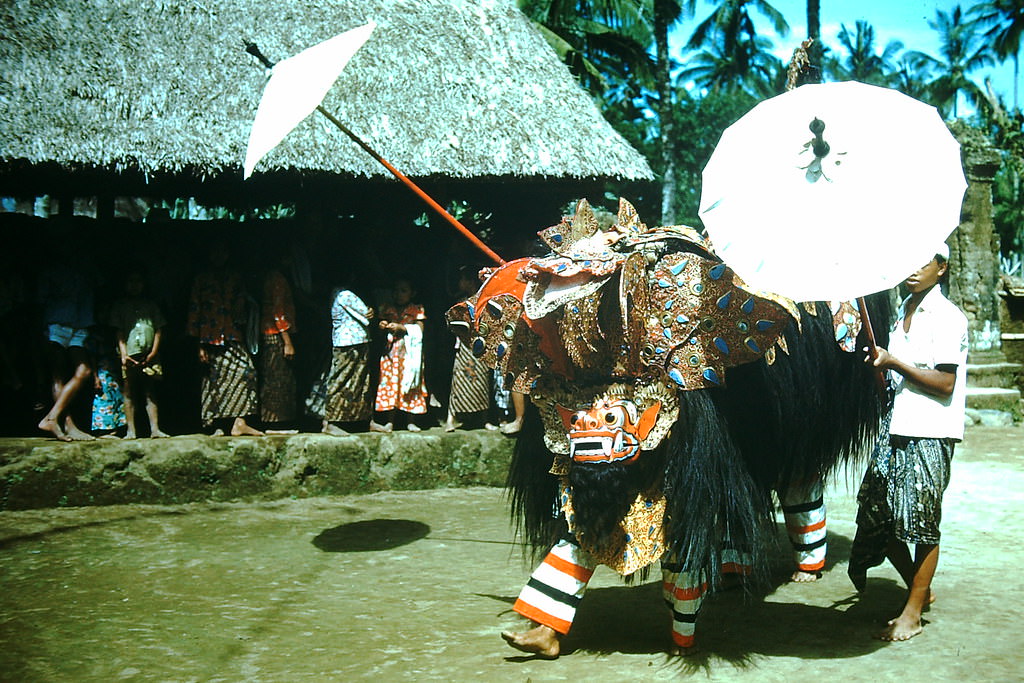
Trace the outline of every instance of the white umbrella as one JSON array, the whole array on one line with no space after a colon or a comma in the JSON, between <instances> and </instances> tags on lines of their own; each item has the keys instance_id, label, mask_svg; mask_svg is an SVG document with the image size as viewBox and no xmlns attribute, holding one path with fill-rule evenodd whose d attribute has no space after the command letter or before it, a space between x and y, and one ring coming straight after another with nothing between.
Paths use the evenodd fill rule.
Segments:
<instances>
[{"instance_id":1,"label":"white umbrella","mask_svg":"<svg viewBox=\"0 0 1024 683\"><path fill-rule=\"evenodd\" d=\"M258 162L284 139L290 131L316 109L349 61L368 39L377 26L373 21L309 48L290 58L281 61L274 65L252 125L244 165L244 178L248 178Z\"/></svg>"},{"instance_id":2,"label":"white umbrella","mask_svg":"<svg viewBox=\"0 0 1024 683\"><path fill-rule=\"evenodd\" d=\"M748 285L799 301L848 300L894 287L931 258L937 247L958 225L965 184L958 143L934 108L893 90L854 82L807 85L762 102L726 130L704 170L700 214L717 253ZM825 125L817 144L809 126L816 119Z\"/></svg>"}]
</instances>

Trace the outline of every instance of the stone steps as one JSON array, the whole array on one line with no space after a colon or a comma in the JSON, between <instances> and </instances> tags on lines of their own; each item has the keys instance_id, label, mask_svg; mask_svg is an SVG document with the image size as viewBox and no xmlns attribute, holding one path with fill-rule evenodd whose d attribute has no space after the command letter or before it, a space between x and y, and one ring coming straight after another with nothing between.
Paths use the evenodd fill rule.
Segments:
<instances>
[{"instance_id":1,"label":"stone steps","mask_svg":"<svg viewBox=\"0 0 1024 683\"><path fill-rule=\"evenodd\" d=\"M1016 388L1016 378L1023 368L1020 364L1001 361L1001 362L967 364L967 408L976 411L998 411L1011 414L1013 421L1019 421L1024 413L1020 390Z\"/></svg>"}]
</instances>

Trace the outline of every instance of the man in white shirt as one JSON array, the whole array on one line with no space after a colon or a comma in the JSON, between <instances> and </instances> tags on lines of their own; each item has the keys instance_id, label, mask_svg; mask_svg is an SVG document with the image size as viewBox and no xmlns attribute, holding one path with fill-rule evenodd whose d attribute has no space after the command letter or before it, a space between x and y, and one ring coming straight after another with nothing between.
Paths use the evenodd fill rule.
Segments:
<instances>
[{"instance_id":1,"label":"man in white shirt","mask_svg":"<svg viewBox=\"0 0 1024 683\"><path fill-rule=\"evenodd\" d=\"M921 613L933 599L930 586L938 562L942 495L948 484L954 445L963 438L966 388L967 320L963 313L943 295L938 283L947 273L948 248L942 244L934 258L904 282L910 294L899 310L887 350L876 346L867 362L888 371L895 387L893 406L858 495L857 533L851 552L849 575L859 591L865 587L867 569L889 559L909 587L909 595L901 612L876 637L890 641L904 641L922 632ZM916 545L913 557L908 549L911 543Z\"/></svg>"}]
</instances>

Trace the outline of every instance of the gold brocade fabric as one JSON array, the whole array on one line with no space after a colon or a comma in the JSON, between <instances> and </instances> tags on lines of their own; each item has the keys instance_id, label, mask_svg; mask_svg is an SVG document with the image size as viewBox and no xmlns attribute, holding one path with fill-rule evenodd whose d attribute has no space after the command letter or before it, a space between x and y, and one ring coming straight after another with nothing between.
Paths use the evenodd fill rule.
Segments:
<instances>
[{"instance_id":1,"label":"gold brocade fabric","mask_svg":"<svg viewBox=\"0 0 1024 683\"><path fill-rule=\"evenodd\" d=\"M659 490L654 490L638 495L620 525L615 542L605 549L593 548L584 537L577 535L577 542L598 562L611 568L624 577L632 574L659 559L665 552L663 525L666 507L666 498ZM561 477L561 507L570 531L576 534L574 526L574 511L567 477Z\"/></svg>"}]
</instances>

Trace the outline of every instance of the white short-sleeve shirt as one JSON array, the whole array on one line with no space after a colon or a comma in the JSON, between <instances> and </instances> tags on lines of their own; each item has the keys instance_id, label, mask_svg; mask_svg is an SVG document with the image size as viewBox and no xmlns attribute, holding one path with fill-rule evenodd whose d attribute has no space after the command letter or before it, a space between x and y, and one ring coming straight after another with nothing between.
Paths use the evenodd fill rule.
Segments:
<instances>
[{"instance_id":1,"label":"white short-sleeve shirt","mask_svg":"<svg viewBox=\"0 0 1024 683\"><path fill-rule=\"evenodd\" d=\"M938 284L927 293L912 317L910 333L904 333L903 323L909 298L903 302L898 312L896 324L890 334L889 352L898 359L922 369L933 369L942 364L957 365L956 378L952 394L944 399L924 392L897 372L891 371L896 387L890 430L891 434L909 437L962 439L964 431L968 340L966 316L942 294Z\"/></svg>"},{"instance_id":2,"label":"white short-sleeve shirt","mask_svg":"<svg viewBox=\"0 0 1024 683\"><path fill-rule=\"evenodd\" d=\"M360 298L350 291L342 289L336 292L331 308L332 326L332 346L341 347L357 345L369 342L370 338L368 329L370 309Z\"/></svg>"}]
</instances>

